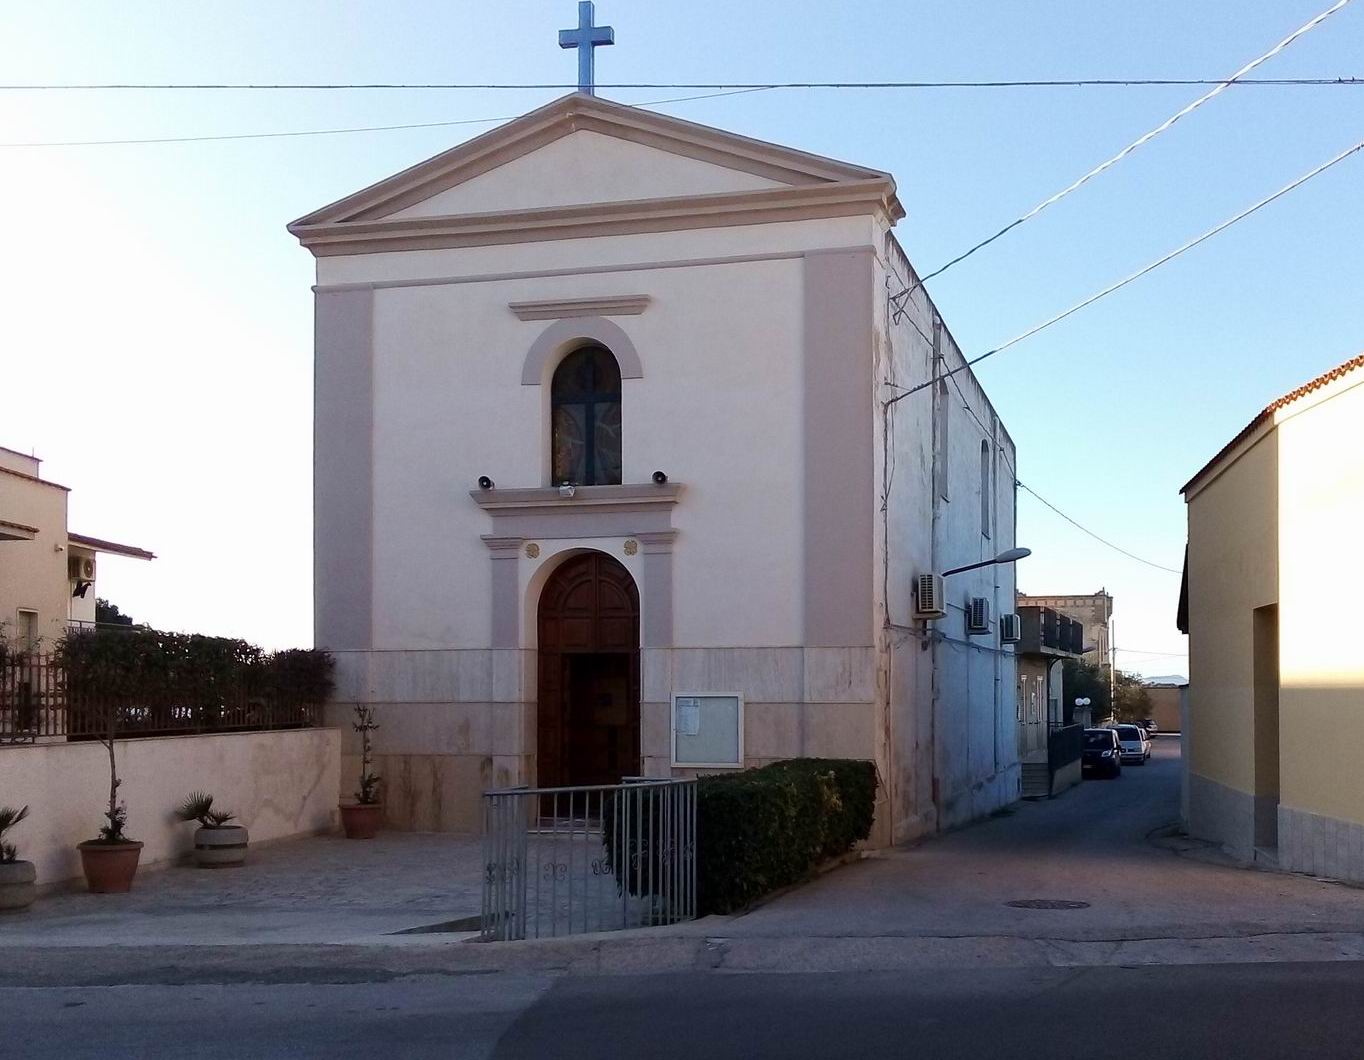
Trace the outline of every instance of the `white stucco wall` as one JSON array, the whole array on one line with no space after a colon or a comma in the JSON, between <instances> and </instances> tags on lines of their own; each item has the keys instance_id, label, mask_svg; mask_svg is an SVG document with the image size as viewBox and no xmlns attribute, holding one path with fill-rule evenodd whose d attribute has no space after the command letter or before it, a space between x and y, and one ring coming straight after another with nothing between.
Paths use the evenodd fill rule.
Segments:
<instances>
[{"instance_id":1,"label":"white stucco wall","mask_svg":"<svg viewBox=\"0 0 1364 1060\"><path fill-rule=\"evenodd\" d=\"M781 182L695 159L665 153L661 150L588 130L579 130L389 216L396 217L425 217L700 194L743 191L786 186Z\"/></svg>"},{"instance_id":2,"label":"white stucco wall","mask_svg":"<svg viewBox=\"0 0 1364 1060\"><path fill-rule=\"evenodd\" d=\"M255 843L289 836L327 831L335 826L340 755L340 733L333 728L127 740L116 743L121 800L128 807L128 837L142 841L141 867L178 859L193 849L194 826L177 821L172 812L193 791L204 790L215 796L215 805L236 813ZM0 803L17 807L28 804L31 815L11 833L21 858L35 863L39 886L75 879L82 874L76 843L96 837L108 799L107 750L97 741L0 747Z\"/></svg>"},{"instance_id":3,"label":"white stucco wall","mask_svg":"<svg viewBox=\"0 0 1364 1060\"><path fill-rule=\"evenodd\" d=\"M912 580L920 573L937 572L990 558L1015 544L1015 446L972 373L960 371L942 388L927 388L894 404L891 424L877 426L877 472L888 501L885 519L877 534L890 545L886 566L878 575L878 608L891 622L883 648L891 747L895 750L892 774L896 838L902 839L962 823L1016 800L1019 788L1016 704L1017 672L1013 654L999 642L998 615L1014 610L1015 577L1012 565L997 565L950 577L944 583L949 615L926 626L913 620ZM932 378L935 309L922 287L908 299L904 316L896 322L885 298L913 284L901 250L888 240L878 274L878 290L885 290L878 311L879 349L877 376L910 388ZM967 636L964 609L975 595L991 602L991 633L983 636ZM989 535L981 533L981 441L988 441L991 460ZM965 361L945 325L937 337L943 367L949 371ZM940 639L925 648L925 627ZM937 427L939 415L947 418L945 436ZM885 387L883 399L901 391Z\"/></svg>"},{"instance_id":4,"label":"white stucco wall","mask_svg":"<svg viewBox=\"0 0 1364 1060\"><path fill-rule=\"evenodd\" d=\"M490 520L466 495L484 473L503 488L547 485L548 422L545 387L521 385L524 355L549 321L519 321L506 306L512 302L627 294L647 294L652 301L641 315L612 318L630 337L642 361L643 378L623 380L624 481L642 483L660 468L685 488L672 519L679 533L674 558L674 642L678 647L795 645L800 642L802 616L792 574L801 566L801 258L378 289L374 295L374 647L487 647L489 635L490 562L480 536L494 531ZM717 253L743 249L731 230L719 230L709 250ZM519 264L530 264L532 251L521 247ZM632 257L658 251L637 244Z\"/></svg>"}]
</instances>

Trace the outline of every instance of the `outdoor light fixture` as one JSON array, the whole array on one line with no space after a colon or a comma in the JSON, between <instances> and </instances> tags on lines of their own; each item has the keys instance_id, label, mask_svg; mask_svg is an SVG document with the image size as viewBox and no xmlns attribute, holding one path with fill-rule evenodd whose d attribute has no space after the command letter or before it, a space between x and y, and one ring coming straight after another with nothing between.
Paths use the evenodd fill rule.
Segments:
<instances>
[{"instance_id":1,"label":"outdoor light fixture","mask_svg":"<svg viewBox=\"0 0 1364 1060\"><path fill-rule=\"evenodd\" d=\"M653 472L652 479L656 485L662 485L667 483L668 479L667 474L660 470Z\"/></svg>"},{"instance_id":2,"label":"outdoor light fixture","mask_svg":"<svg viewBox=\"0 0 1364 1060\"><path fill-rule=\"evenodd\" d=\"M1081 697L1074 700L1074 705L1078 707L1085 707L1091 705L1091 699L1086 697Z\"/></svg>"},{"instance_id":3,"label":"outdoor light fixture","mask_svg":"<svg viewBox=\"0 0 1364 1060\"><path fill-rule=\"evenodd\" d=\"M942 573L942 577L948 576L991 565L1012 563L1032 555L1030 548L1016 547L1000 553L991 559L947 570Z\"/></svg>"},{"instance_id":4,"label":"outdoor light fixture","mask_svg":"<svg viewBox=\"0 0 1364 1060\"><path fill-rule=\"evenodd\" d=\"M477 481L478 487L482 490L491 490L494 486L494 481L489 477L485 475L479 477Z\"/></svg>"}]
</instances>

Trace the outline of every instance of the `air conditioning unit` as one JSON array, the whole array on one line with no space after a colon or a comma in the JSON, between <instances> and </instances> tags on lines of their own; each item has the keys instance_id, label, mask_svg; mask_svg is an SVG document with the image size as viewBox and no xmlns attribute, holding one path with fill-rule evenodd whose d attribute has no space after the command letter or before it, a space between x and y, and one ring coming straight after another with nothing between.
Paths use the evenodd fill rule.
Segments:
<instances>
[{"instance_id":1,"label":"air conditioning unit","mask_svg":"<svg viewBox=\"0 0 1364 1060\"><path fill-rule=\"evenodd\" d=\"M71 580L91 582L95 580L96 572L96 562L94 556L81 556L71 555L68 560L68 575Z\"/></svg>"},{"instance_id":2,"label":"air conditioning unit","mask_svg":"<svg viewBox=\"0 0 1364 1060\"><path fill-rule=\"evenodd\" d=\"M914 616L920 619L938 619L944 617L947 613L945 604L943 578L939 575L930 573L917 576L915 583Z\"/></svg>"},{"instance_id":3,"label":"air conditioning unit","mask_svg":"<svg viewBox=\"0 0 1364 1060\"><path fill-rule=\"evenodd\" d=\"M967 634L984 634L990 632L990 604L988 599L984 597L972 597L969 602L967 610Z\"/></svg>"},{"instance_id":4,"label":"air conditioning unit","mask_svg":"<svg viewBox=\"0 0 1364 1060\"><path fill-rule=\"evenodd\" d=\"M999 619L1000 641L1004 644L1015 644L1021 641L1021 617L1016 613L1007 613L1001 615Z\"/></svg>"}]
</instances>

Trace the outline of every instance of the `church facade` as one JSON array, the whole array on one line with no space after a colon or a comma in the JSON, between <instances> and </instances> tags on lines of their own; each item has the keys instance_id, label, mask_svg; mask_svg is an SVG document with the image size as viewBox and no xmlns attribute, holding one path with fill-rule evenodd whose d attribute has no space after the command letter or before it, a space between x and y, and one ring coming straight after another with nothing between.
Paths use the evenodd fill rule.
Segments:
<instances>
[{"instance_id":1,"label":"church facade","mask_svg":"<svg viewBox=\"0 0 1364 1060\"><path fill-rule=\"evenodd\" d=\"M917 576L986 560L1014 546L1014 446L892 235L903 211L890 175L575 93L299 220L289 228L316 257L315 639L338 658L337 724L356 702L375 706L377 759L390 827L475 831L483 789L591 784L737 768L800 755L874 759L882 779L877 840L900 840L972 819L1019 797L1014 658L997 621L1014 601L1013 567L993 565L946 578L942 618L915 618Z\"/></svg>"}]
</instances>

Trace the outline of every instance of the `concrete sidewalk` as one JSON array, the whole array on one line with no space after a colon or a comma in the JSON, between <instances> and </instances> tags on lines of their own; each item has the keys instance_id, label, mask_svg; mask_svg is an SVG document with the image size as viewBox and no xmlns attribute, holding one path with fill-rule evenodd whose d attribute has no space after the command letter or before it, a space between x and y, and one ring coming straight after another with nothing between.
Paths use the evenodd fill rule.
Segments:
<instances>
[{"instance_id":1,"label":"concrete sidewalk","mask_svg":"<svg viewBox=\"0 0 1364 1060\"><path fill-rule=\"evenodd\" d=\"M0 947L35 947L313 945L372 942L393 938L392 933L478 915L480 904L480 839L463 835L386 832L371 840L348 840L334 835L286 840L251 849L247 865L227 870L177 866L139 873L128 895L94 895L79 889L43 895L29 910L0 917Z\"/></svg>"},{"instance_id":2,"label":"concrete sidewalk","mask_svg":"<svg viewBox=\"0 0 1364 1060\"><path fill-rule=\"evenodd\" d=\"M674 971L817 972L1007 967L1064 967L1364 960L1364 890L1312 878L1247 869L1202 844L1168 835L1178 807L1178 744L1162 739L1150 766L1126 769L1121 780L1088 782L1052 800L1019 804L1011 813L909 848L885 851L780 896L743 916L713 917L673 927L510 943L470 944L470 933L394 934L474 915L479 907L479 843L470 837L389 833L366 843L323 837L262 848L244 870L174 869L142 876L132 896L51 895L26 914L0 919L0 982L347 982L502 971L636 975Z\"/></svg>"}]
</instances>

